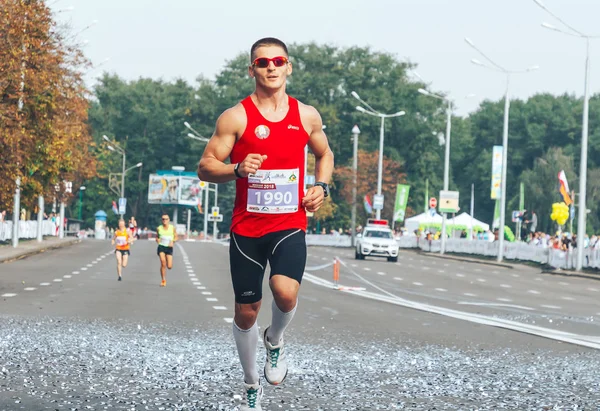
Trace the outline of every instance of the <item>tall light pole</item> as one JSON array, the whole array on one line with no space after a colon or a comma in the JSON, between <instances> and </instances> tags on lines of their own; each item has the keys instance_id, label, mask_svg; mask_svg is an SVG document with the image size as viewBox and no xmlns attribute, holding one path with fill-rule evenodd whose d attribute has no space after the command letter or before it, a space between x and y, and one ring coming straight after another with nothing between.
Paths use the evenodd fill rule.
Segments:
<instances>
[{"instance_id":1,"label":"tall light pole","mask_svg":"<svg viewBox=\"0 0 600 411\"><path fill-rule=\"evenodd\" d=\"M352 228L351 235L351 244L353 248L355 246L356 234L356 224L357 202L357 165L358 161L357 156L358 144L358 140L360 132L359 126L355 125L352 129L353 141L353 174L352 181L353 179L352 194L352 205L351 224Z\"/></svg>"},{"instance_id":2,"label":"tall light pole","mask_svg":"<svg viewBox=\"0 0 600 411\"><path fill-rule=\"evenodd\" d=\"M176 227L178 223L178 206L176 203L175 205L173 217L173 222L175 226ZM171 169L177 173L179 177L184 170L185 172L185 167L183 166L172 166Z\"/></svg>"},{"instance_id":3,"label":"tall light pole","mask_svg":"<svg viewBox=\"0 0 600 411\"><path fill-rule=\"evenodd\" d=\"M122 164L121 187L121 198L125 199L125 176L128 171L134 168L141 167L144 163L140 162L126 170L126 151L120 147L117 143L112 141L105 135L103 135L103 139L111 144L106 147L110 150L119 153L123 155Z\"/></svg>"},{"instance_id":4,"label":"tall light pole","mask_svg":"<svg viewBox=\"0 0 600 411\"><path fill-rule=\"evenodd\" d=\"M444 192L449 190L449 173L450 151L451 125L452 111L452 104L450 99L436 94L419 87L418 92L424 95L429 96L444 101L447 105L447 120L446 127L445 148L444 167L443 188ZM443 216L441 238L441 243L440 254L444 254L446 246L446 235L447 213L444 211Z\"/></svg>"},{"instance_id":5,"label":"tall light pole","mask_svg":"<svg viewBox=\"0 0 600 411\"><path fill-rule=\"evenodd\" d=\"M450 155L451 130L452 112L452 102L449 98L431 92L419 87L418 92L424 95L432 97L440 100L447 104L446 115L447 113L446 124L446 133L444 142L445 146L444 167L443 188L444 192L449 190L449 177ZM440 254L444 254L446 247L446 237L447 213L443 212L443 216L441 238L441 243ZM468 98L475 95L470 94L465 97Z\"/></svg>"},{"instance_id":6,"label":"tall light pole","mask_svg":"<svg viewBox=\"0 0 600 411\"><path fill-rule=\"evenodd\" d=\"M357 106L356 109L360 112L381 118L379 150L378 167L377 195L381 199L382 197L382 177L383 159L384 137L384 122L385 118L397 117L405 115L405 111L400 111L393 114L384 114L377 111L371 107L368 103L361 99L355 91L351 91L351 95L365 105L369 109L366 109L361 106ZM376 209L376 218L381 219L381 211L383 204Z\"/></svg>"},{"instance_id":7,"label":"tall light pole","mask_svg":"<svg viewBox=\"0 0 600 411\"><path fill-rule=\"evenodd\" d=\"M590 40L600 38L600 36L593 36L587 35L574 28L548 9L540 0L533 0L536 4L570 30L562 30L547 23L542 23L542 27L568 35L585 39L586 43L586 54L584 76L584 88L583 109L582 130L580 170L579 193L579 209L577 229L578 240L576 264L576 270L581 270L583 265L584 240L586 232L586 220L587 214L586 197L587 175L588 137L589 109L589 73L590 61L589 52Z\"/></svg>"},{"instance_id":8,"label":"tall light pole","mask_svg":"<svg viewBox=\"0 0 600 411\"><path fill-rule=\"evenodd\" d=\"M81 220L82 220L82 201L83 191L87 190L85 186L80 186L79 191L79 200L78 215L78 219Z\"/></svg>"},{"instance_id":9,"label":"tall light pole","mask_svg":"<svg viewBox=\"0 0 600 411\"><path fill-rule=\"evenodd\" d=\"M500 211L499 238L499 247L497 261L501 262L503 260L504 248L504 231L506 211L507 166L508 148L508 127L510 104L509 92L510 76L514 74L526 73L538 69L538 66L532 66L524 70L508 70L496 63L477 47L469 38L465 38L466 43L479 53L484 59L488 61L490 65L484 63L476 59L471 59L472 63L503 74L506 76L505 104L504 109L503 136L502 174L501 189L501 204Z\"/></svg>"}]
</instances>

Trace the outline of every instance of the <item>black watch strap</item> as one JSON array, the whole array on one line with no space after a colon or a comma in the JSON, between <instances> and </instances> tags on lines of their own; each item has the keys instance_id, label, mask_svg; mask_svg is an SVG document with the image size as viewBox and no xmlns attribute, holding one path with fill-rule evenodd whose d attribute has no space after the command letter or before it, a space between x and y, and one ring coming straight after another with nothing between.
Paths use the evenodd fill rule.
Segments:
<instances>
[{"instance_id":1,"label":"black watch strap","mask_svg":"<svg viewBox=\"0 0 600 411\"><path fill-rule=\"evenodd\" d=\"M329 195L328 185L326 183L322 182L317 182L313 185L315 186L319 186L323 188L324 193L324 197L328 197Z\"/></svg>"},{"instance_id":2,"label":"black watch strap","mask_svg":"<svg viewBox=\"0 0 600 411\"><path fill-rule=\"evenodd\" d=\"M234 174L235 174L237 178L243 178L241 174L239 173L239 169L240 163L237 163L234 167Z\"/></svg>"}]
</instances>

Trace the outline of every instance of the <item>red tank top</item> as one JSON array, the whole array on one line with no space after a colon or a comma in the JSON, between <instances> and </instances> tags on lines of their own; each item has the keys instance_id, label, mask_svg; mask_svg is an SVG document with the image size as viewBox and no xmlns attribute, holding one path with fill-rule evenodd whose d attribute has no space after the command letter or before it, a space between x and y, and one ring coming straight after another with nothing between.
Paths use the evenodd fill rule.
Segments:
<instances>
[{"instance_id":1,"label":"red tank top","mask_svg":"<svg viewBox=\"0 0 600 411\"><path fill-rule=\"evenodd\" d=\"M301 229L306 232L306 212L301 202L304 195L305 163L305 150L309 137L302 125L297 100L288 96L289 109L285 118L278 122L272 122L264 118L250 97L246 98L241 102L246 112L247 126L241 137L234 146L230 156L231 163L241 163L250 153L268 155L257 174L236 180L236 196L233 212L231 229L234 233L249 237L260 237L266 234L287 229Z\"/></svg>"}]
</instances>

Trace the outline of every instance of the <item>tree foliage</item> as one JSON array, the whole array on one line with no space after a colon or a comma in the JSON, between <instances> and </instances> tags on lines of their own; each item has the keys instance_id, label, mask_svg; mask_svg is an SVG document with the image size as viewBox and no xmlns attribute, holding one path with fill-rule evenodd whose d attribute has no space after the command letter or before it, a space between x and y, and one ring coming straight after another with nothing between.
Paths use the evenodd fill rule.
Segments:
<instances>
[{"instance_id":1,"label":"tree foliage","mask_svg":"<svg viewBox=\"0 0 600 411\"><path fill-rule=\"evenodd\" d=\"M57 26L48 7L42 1L4 0L0 15L0 151L2 155L0 162L0 193L14 193L16 178L21 180L22 204L30 209L34 207L37 195L44 195L48 198L57 197L68 200L64 185L58 184L59 191L55 191L55 185L63 181L71 181L76 188L85 180L95 176L96 161L89 149L92 145L87 122L88 96L81 74L89 64L66 28ZM10 208L14 197L10 195L0 195L0 207Z\"/></svg>"}]
</instances>

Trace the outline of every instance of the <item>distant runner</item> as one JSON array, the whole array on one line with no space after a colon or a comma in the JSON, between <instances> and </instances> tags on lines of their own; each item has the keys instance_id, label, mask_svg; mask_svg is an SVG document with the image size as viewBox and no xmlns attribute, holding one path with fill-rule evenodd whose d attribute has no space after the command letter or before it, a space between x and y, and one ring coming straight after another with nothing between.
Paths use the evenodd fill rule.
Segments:
<instances>
[{"instance_id":1,"label":"distant runner","mask_svg":"<svg viewBox=\"0 0 600 411\"><path fill-rule=\"evenodd\" d=\"M158 246L157 253L160 259L161 267L160 266L161 282L160 287L166 287L166 269L172 269L173 263L173 250L174 242L177 241L177 235L174 226L169 223L170 219L167 213L163 213L161 220L162 220L162 225L157 228L157 240Z\"/></svg>"},{"instance_id":2,"label":"distant runner","mask_svg":"<svg viewBox=\"0 0 600 411\"><path fill-rule=\"evenodd\" d=\"M117 230L115 230L113 238L111 244L116 245L115 256L116 254L117 265L118 281L122 281L122 269L127 266L128 261L128 257L130 254L130 245L133 240L133 238L125 226L125 221L121 218L118 223L119 226Z\"/></svg>"}]
</instances>

